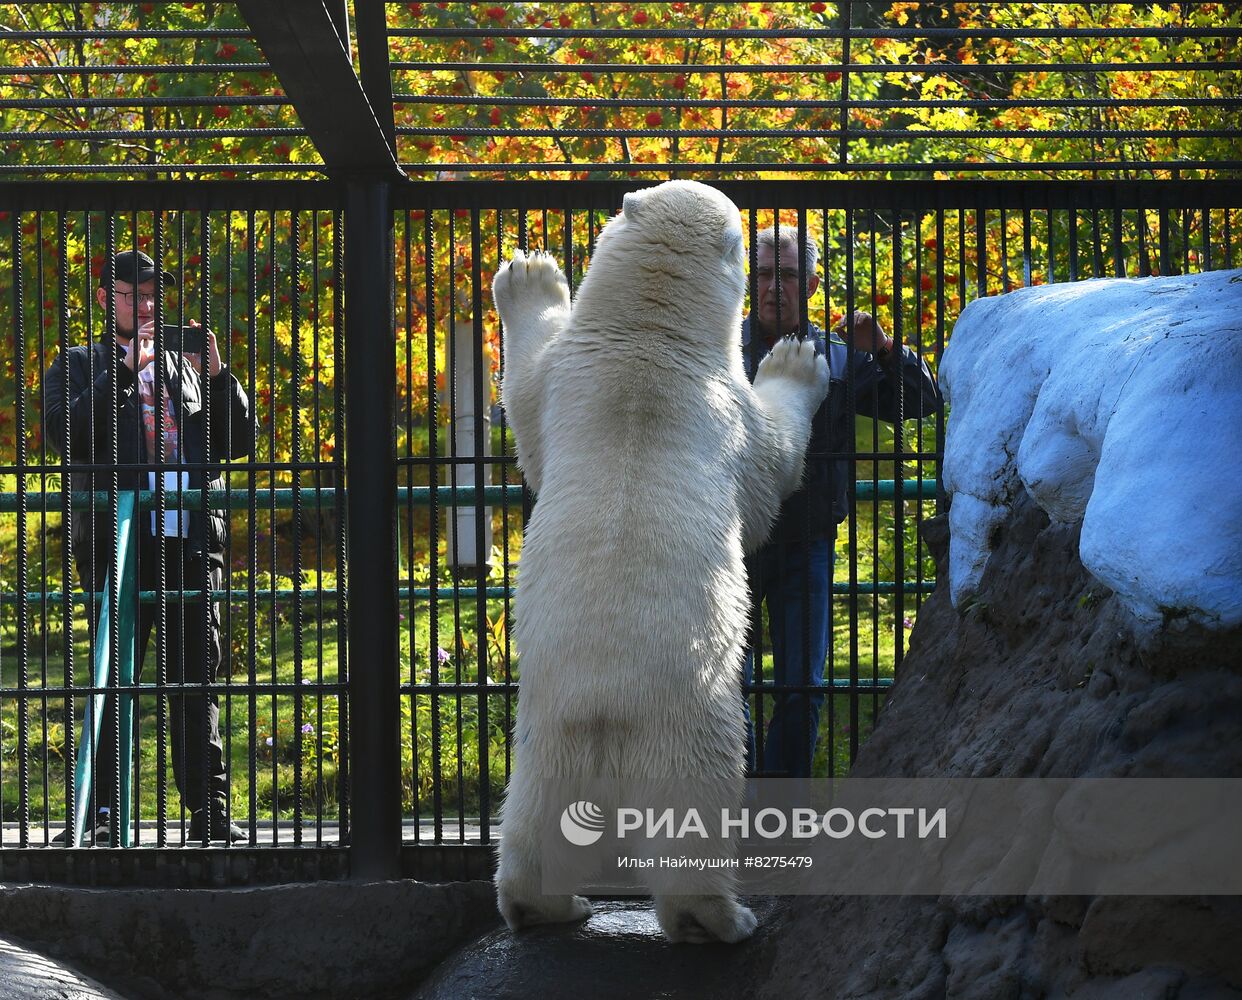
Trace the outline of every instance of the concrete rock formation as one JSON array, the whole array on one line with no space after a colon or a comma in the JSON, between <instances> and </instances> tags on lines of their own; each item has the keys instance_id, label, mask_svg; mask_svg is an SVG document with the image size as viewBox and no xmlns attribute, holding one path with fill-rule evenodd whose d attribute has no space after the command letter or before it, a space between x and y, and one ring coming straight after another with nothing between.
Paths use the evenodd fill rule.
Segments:
<instances>
[{"instance_id":1,"label":"concrete rock formation","mask_svg":"<svg viewBox=\"0 0 1242 1000\"><path fill-rule=\"evenodd\" d=\"M6 1000L46 1000L53 997L59 1000L122 1000L120 995L53 960L6 939L0 938L0 989Z\"/></svg>"},{"instance_id":2,"label":"concrete rock formation","mask_svg":"<svg viewBox=\"0 0 1242 1000\"><path fill-rule=\"evenodd\" d=\"M952 497L949 574L953 600L959 606L975 592L997 531L1019 493L1025 491L1055 520L1082 525L1080 547L1083 564L1152 629L1178 620L1214 629L1242 625L1242 496L1228 460L1242 444L1242 269L1174 277L1096 280L1027 288L970 303L956 324L941 367L942 386L950 407L943 480Z\"/></svg>"},{"instance_id":3,"label":"concrete rock formation","mask_svg":"<svg viewBox=\"0 0 1242 1000\"><path fill-rule=\"evenodd\" d=\"M1079 526L1054 523L1028 496L1020 492L997 533L996 545L969 602L955 611L943 586L921 608L906 659L877 724L850 774L857 777L1178 777L1242 777L1242 663L1239 633L1165 633L1135 637L1133 617L1123 601L1086 571L1078 557ZM1242 899L1207 897L794 897L781 901L752 961L756 997L784 1000L790 996L884 1000L1070 997L1088 1000L1221 1000L1242 997ZM938 517L924 534L938 542L941 577L945 573L946 523Z\"/></svg>"},{"instance_id":4,"label":"concrete rock formation","mask_svg":"<svg viewBox=\"0 0 1242 1000\"><path fill-rule=\"evenodd\" d=\"M492 885L476 882L441 885L402 881L373 883L328 882L232 889L96 889L30 885L0 886L0 931L89 971L126 997L147 1000L253 1000L264 998L394 997L416 984L461 942L473 940L497 923ZM55 997L56 979L42 981L45 992L9 993L4 963L0 960L0 998ZM94 994L65 992L64 996L86 999Z\"/></svg>"}]
</instances>

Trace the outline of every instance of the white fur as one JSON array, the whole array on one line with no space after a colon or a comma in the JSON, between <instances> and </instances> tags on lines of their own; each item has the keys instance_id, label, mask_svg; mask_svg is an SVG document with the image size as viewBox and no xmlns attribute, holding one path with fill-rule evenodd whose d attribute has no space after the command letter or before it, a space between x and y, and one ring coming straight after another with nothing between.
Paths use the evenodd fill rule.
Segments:
<instances>
[{"instance_id":1,"label":"white fur","mask_svg":"<svg viewBox=\"0 0 1242 1000\"><path fill-rule=\"evenodd\" d=\"M521 688L514 769L504 807L497 887L500 909L510 927L577 919L591 913L586 899L541 893L541 837L546 816L569 803L546 800L548 787L583 776L630 784L671 779L710 779L736 807L744 771L739 671L749 608L742 554L762 544L781 502L799 483L812 415L828 391L828 369L809 344L785 341L761 364L753 390L742 370L740 323L745 278L740 221L736 207L713 188L676 180L626 197L623 211L604 227L572 308L565 280L549 255L518 253L494 278L493 297L503 322L505 371L502 395L525 476L538 495L522 551L516 612ZM660 924L671 940L743 940L754 931L755 917L737 902L728 870L660 876L651 880Z\"/></svg>"}]
</instances>

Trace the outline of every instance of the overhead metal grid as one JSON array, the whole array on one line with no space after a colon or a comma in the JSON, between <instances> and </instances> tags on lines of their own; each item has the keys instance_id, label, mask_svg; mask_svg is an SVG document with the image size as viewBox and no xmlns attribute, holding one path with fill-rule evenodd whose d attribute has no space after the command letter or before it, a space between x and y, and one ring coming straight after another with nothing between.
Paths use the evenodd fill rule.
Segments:
<instances>
[{"instance_id":1,"label":"overhead metal grid","mask_svg":"<svg viewBox=\"0 0 1242 1000\"><path fill-rule=\"evenodd\" d=\"M376 140L382 137L412 178L469 170L472 176L864 176L894 172L907 176L1220 177L1242 169L1240 146L1204 146L1213 140L1242 140L1242 30L1225 5L1172 4L1169 23L1156 27L1090 24L1091 5L1052 2L1038 7L1067 13L1053 27L1023 24L1024 3L904 4L903 21L884 16L891 4L765 4L770 27L757 27L746 5L713 5L704 24L697 4L634 5L624 27L572 22L561 4L354 3L352 25L346 3L266 4L240 1L191 5L73 4L38 25L23 4L4 4L6 54L0 77L28 96L0 99L0 142L23 154L0 166L0 175L284 176L390 166ZM1064 144L1055 163L1010 154L1002 143L1043 139ZM188 8L184 28L150 27L154 9ZM1043 93L1013 93L1011 81L1039 76ZM1004 114L1025 109L1049 116L1042 128ZM1142 143L1163 139L1176 155L1145 156ZM967 26L963 6L990 16L989 27ZM1154 76L1159 93L1140 93L1133 82ZM1161 122L1135 120L1137 112L1166 111ZM260 156L235 140L264 140ZM1175 47L1194 44L1194 59Z\"/></svg>"},{"instance_id":2,"label":"overhead metal grid","mask_svg":"<svg viewBox=\"0 0 1242 1000\"><path fill-rule=\"evenodd\" d=\"M1138 176L1144 175L1218 176L1242 166L1238 153L1205 161L1192 153L1136 164L1132 143L1150 139L1184 140L1238 138L1242 94L1230 74L1242 68L1242 27L1207 23L1156 28L1079 26L1077 13L1062 26L966 28L948 22L947 4L915 3L906 28L881 17L890 4L840 3L820 6L825 27L655 26L676 17L662 4L624 28L565 25L549 4L542 24L523 23L519 10L505 23L474 27L420 26L389 30L396 105L408 110L397 128L402 164L408 171L461 169L463 158L484 174L574 175L630 174L861 176L878 173L972 175ZM1062 139L1074 153L1056 164L1016 158L996 148L998 140ZM1011 94L1006 83L1024 74L1044 74L1071 96L1045 97ZM1213 59L1174 59L1158 48L1178 40L1216 43ZM1126 83L1135 74L1164 74L1171 85L1158 97L1128 94ZM1013 108L1055 113L1048 129L991 118ZM1092 42L1128 39L1136 49L1125 62L1092 55ZM1165 127L1136 127L1127 120L1139 108L1165 108L1175 120ZM517 139L547 139L543 159L514 159L505 143ZM683 41L684 59L653 62L650 44ZM665 140L655 158L632 156L627 140ZM919 89L937 77L953 81L952 92L929 99ZM989 48L1002 39L1020 45L1018 57L990 59ZM1011 17L1029 4L969 4ZM526 95L502 91L495 78L516 74ZM806 5L766 4L776 23ZM421 59L397 56L405 39L425 47ZM1051 60L1047 46L1070 47L1081 57ZM464 140L487 136L486 156L478 156ZM920 155L933 127L939 156ZM717 22L744 21L744 15L721 8ZM897 42L917 45L892 56ZM774 126L771 112L784 112L784 120Z\"/></svg>"}]
</instances>

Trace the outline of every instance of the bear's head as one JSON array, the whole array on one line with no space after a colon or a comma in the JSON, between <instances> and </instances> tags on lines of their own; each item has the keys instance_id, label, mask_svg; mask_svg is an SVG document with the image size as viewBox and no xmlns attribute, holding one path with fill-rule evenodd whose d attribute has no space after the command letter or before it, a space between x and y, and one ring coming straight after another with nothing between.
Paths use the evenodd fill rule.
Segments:
<instances>
[{"instance_id":1,"label":"bear's head","mask_svg":"<svg viewBox=\"0 0 1242 1000\"><path fill-rule=\"evenodd\" d=\"M739 209L716 189L693 181L676 180L624 195L622 211L608 222L598 238L587 274L576 298L576 310L597 313L599 320L610 314L616 321L630 321L667 330L670 335L706 336L740 319L745 287L745 261Z\"/></svg>"}]
</instances>

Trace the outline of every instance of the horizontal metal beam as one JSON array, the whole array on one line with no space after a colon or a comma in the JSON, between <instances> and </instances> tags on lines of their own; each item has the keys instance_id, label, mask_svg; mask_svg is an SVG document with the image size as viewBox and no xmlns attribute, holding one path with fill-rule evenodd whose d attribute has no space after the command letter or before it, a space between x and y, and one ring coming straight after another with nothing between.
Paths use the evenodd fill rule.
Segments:
<instances>
[{"instance_id":1,"label":"horizontal metal beam","mask_svg":"<svg viewBox=\"0 0 1242 1000\"><path fill-rule=\"evenodd\" d=\"M334 587L305 587L300 590L289 588L257 588L253 592L246 588L218 589L210 591L211 600L241 602L251 598L278 601L292 601L299 598L308 602L323 598L335 600L340 592ZM446 586L433 589L436 601L475 600L481 595L490 601L511 598L516 592L516 584L479 588L471 586ZM847 582L832 583L833 594L893 594L899 588L894 581L859 581L856 587ZM0 592L0 604L18 603L60 605L66 600L64 591L28 591L21 599L16 592ZM399 601L430 601L434 595L431 587L402 587L397 590ZM163 595L164 603L175 604L199 599L202 590L166 590ZM907 581L899 587L903 593L933 593L936 582L934 578L920 581ZM74 604L81 605L102 599L102 593L73 592L69 596ZM137 593L140 603L155 603L161 598L157 591L145 590ZM516 570L516 564L509 568Z\"/></svg>"},{"instance_id":2,"label":"horizontal metal beam","mask_svg":"<svg viewBox=\"0 0 1242 1000\"><path fill-rule=\"evenodd\" d=\"M925 180L815 180L711 181L742 208L855 208L883 210L994 209L1217 208L1242 206L1242 180L978 180L941 181ZM46 181L0 181L0 209L14 211L150 210L156 208L182 208L190 210L301 209L331 210L343 207L343 188L330 181ZM464 181L449 184L435 181L412 181L394 186L391 198L393 209L426 209L603 208L619 204L624 192L650 186L657 181L611 180L542 181Z\"/></svg>"},{"instance_id":3,"label":"horizontal metal beam","mask_svg":"<svg viewBox=\"0 0 1242 1000\"><path fill-rule=\"evenodd\" d=\"M511 504L517 506L523 502L523 485L484 487L480 498L476 487L399 487L396 491L397 502L403 506L429 506L433 499L438 505L448 507L471 507L481 502L485 505ZM212 509L248 510L253 499L256 509L291 509L295 501L294 488L262 489L252 492L248 489L208 490L207 500ZM49 510L61 508L61 492L0 492L0 512L16 512L23 501L28 514L40 512L45 504ZM860 480L855 482L855 497L860 500L895 498L897 483L893 480ZM165 494L165 510L202 510L204 490L188 489L179 494L172 490ZM331 507L337 503L336 487L317 488L305 486L297 490L299 503L307 507ZM902 480L902 491L904 499L935 499L936 479ZM88 509L91 499L91 491L72 491L69 499L74 510ZM156 491L144 490L139 492L139 509L156 510ZM103 490L93 492L96 509L107 509L110 494Z\"/></svg>"},{"instance_id":4,"label":"horizontal metal beam","mask_svg":"<svg viewBox=\"0 0 1242 1000\"><path fill-rule=\"evenodd\" d=\"M8 211L116 211L187 210L191 211L298 210L339 210L344 208L344 190L339 184L324 180L178 181L169 180L58 180L26 181L0 181L0 207ZM179 170L190 169L184 165L168 165Z\"/></svg>"},{"instance_id":5,"label":"horizontal metal beam","mask_svg":"<svg viewBox=\"0 0 1242 1000\"><path fill-rule=\"evenodd\" d=\"M253 31L254 36L285 91L292 100L299 117L329 171L394 180L404 178L348 56L348 45L339 37L335 23L322 0L237 0L237 7Z\"/></svg>"}]
</instances>

